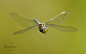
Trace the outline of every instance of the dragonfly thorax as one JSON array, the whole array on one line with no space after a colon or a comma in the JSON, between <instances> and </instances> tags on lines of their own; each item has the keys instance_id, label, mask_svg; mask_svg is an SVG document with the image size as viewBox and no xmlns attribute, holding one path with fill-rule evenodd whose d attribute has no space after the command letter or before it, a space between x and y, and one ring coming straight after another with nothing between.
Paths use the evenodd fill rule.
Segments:
<instances>
[{"instance_id":1,"label":"dragonfly thorax","mask_svg":"<svg viewBox=\"0 0 86 54\"><path fill-rule=\"evenodd\" d=\"M47 26L43 23L39 24L39 30L40 32L45 34L48 30Z\"/></svg>"}]
</instances>

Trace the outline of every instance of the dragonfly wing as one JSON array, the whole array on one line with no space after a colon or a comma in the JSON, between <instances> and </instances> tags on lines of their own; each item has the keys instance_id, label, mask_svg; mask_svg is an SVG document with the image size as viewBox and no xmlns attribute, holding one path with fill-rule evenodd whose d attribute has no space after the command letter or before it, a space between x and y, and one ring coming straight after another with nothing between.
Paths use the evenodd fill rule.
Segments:
<instances>
[{"instance_id":1,"label":"dragonfly wing","mask_svg":"<svg viewBox=\"0 0 86 54\"><path fill-rule=\"evenodd\" d=\"M37 25L35 22L25 17L20 15L20 14L15 13L11 13L9 14L11 18L15 20L17 22L24 27L28 28L29 27L35 25Z\"/></svg>"},{"instance_id":2,"label":"dragonfly wing","mask_svg":"<svg viewBox=\"0 0 86 54\"><path fill-rule=\"evenodd\" d=\"M28 28L22 30L16 31L18 32L13 33L13 35L20 34L24 33L30 29L36 26L35 24L34 26L32 26Z\"/></svg>"},{"instance_id":3,"label":"dragonfly wing","mask_svg":"<svg viewBox=\"0 0 86 54\"><path fill-rule=\"evenodd\" d=\"M75 32L79 30L75 28L70 26L63 26L51 24L46 25L49 26L50 26L60 31L67 32Z\"/></svg>"},{"instance_id":4,"label":"dragonfly wing","mask_svg":"<svg viewBox=\"0 0 86 54\"><path fill-rule=\"evenodd\" d=\"M60 24L63 20L67 18L69 14L69 12L65 11L61 13L49 20L46 24L56 24L56 25Z\"/></svg>"}]
</instances>

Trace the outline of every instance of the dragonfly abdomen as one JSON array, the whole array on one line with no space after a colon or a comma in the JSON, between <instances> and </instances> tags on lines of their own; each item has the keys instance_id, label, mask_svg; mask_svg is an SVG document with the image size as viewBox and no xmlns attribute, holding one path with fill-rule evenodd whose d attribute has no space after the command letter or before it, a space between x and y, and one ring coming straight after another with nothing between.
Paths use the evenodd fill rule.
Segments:
<instances>
[{"instance_id":1,"label":"dragonfly abdomen","mask_svg":"<svg viewBox=\"0 0 86 54\"><path fill-rule=\"evenodd\" d=\"M38 20L34 19L32 20L38 24L41 24Z\"/></svg>"}]
</instances>

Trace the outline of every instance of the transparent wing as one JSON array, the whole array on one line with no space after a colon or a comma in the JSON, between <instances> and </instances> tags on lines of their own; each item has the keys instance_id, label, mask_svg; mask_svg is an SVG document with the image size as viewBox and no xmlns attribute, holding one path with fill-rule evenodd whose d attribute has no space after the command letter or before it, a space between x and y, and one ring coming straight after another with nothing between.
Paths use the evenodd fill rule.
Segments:
<instances>
[{"instance_id":1,"label":"transparent wing","mask_svg":"<svg viewBox=\"0 0 86 54\"><path fill-rule=\"evenodd\" d=\"M60 31L67 32L75 32L79 30L75 28L70 26L63 26L57 25L49 24L46 26L50 26Z\"/></svg>"},{"instance_id":2,"label":"transparent wing","mask_svg":"<svg viewBox=\"0 0 86 54\"><path fill-rule=\"evenodd\" d=\"M56 25L60 24L63 20L67 18L69 14L69 12L65 11L61 13L49 20L46 24L56 24Z\"/></svg>"},{"instance_id":3,"label":"transparent wing","mask_svg":"<svg viewBox=\"0 0 86 54\"><path fill-rule=\"evenodd\" d=\"M18 32L13 33L13 35L20 34L24 33L30 29L36 26L35 24L34 26L32 26L28 28L22 30L16 31Z\"/></svg>"},{"instance_id":4,"label":"transparent wing","mask_svg":"<svg viewBox=\"0 0 86 54\"><path fill-rule=\"evenodd\" d=\"M35 22L27 18L16 13L11 13L9 14L11 18L15 20L17 22L24 27L28 28L29 27L35 25L37 25Z\"/></svg>"}]
</instances>

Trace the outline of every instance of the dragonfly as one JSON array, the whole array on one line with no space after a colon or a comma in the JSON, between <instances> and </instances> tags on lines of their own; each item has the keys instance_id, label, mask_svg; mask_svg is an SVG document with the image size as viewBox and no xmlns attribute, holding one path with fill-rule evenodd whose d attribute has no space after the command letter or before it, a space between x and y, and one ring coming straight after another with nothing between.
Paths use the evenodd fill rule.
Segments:
<instances>
[{"instance_id":1,"label":"dragonfly","mask_svg":"<svg viewBox=\"0 0 86 54\"><path fill-rule=\"evenodd\" d=\"M68 17L69 13L68 11L64 11L62 12L48 21L45 23L41 23L36 19L31 20L26 17L23 16L17 13L11 13L9 14L11 18L24 27L25 27L25 29L19 30L18 31L13 33L13 35L20 34L24 33L30 29L31 29L38 26L39 31L44 34L48 31L48 27L46 26L49 26L63 32L74 32L78 31L78 29L71 26L64 26L58 25L62 22Z\"/></svg>"}]
</instances>

